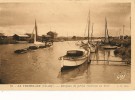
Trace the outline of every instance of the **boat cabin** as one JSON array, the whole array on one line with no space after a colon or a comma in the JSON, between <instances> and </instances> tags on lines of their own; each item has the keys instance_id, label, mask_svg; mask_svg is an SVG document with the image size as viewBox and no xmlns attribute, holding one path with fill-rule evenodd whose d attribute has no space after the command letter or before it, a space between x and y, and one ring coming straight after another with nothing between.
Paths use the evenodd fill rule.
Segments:
<instances>
[{"instance_id":1,"label":"boat cabin","mask_svg":"<svg viewBox=\"0 0 135 100\"><path fill-rule=\"evenodd\" d=\"M67 52L66 56L69 57L78 57L83 56L84 52L80 50L71 50L67 51Z\"/></svg>"}]
</instances>

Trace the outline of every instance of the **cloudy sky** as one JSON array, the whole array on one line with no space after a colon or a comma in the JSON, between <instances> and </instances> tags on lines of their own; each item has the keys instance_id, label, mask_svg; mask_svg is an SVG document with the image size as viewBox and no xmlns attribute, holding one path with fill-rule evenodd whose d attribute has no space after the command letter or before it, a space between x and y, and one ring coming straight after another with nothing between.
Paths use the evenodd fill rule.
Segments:
<instances>
[{"instance_id":1,"label":"cloudy sky","mask_svg":"<svg viewBox=\"0 0 135 100\"><path fill-rule=\"evenodd\" d=\"M131 8L130 3L100 3L78 2L70 2L64 1L66 2L54 2L34 3L0 3L0 32L4 32L6 34L10 35L15 33L20 34L28 33L32 32L32 31L34 27L34 22L36 18L37 22L39 35L45 34L49 31L55 31L57 32L59 36L70 36L74 35L81 36L86 36L87 34L85 32L87 21L88 13L90 9L90 14L91 24L94 23L94 29L93 27L94 32L94 36L104 36L105 22L105 17L107 18L109 34L112 35L118 35L123 33L123 29L122 28L124 24L125 26L125 34L130 34L130 24Z\"/></svg>"}]
</instances>

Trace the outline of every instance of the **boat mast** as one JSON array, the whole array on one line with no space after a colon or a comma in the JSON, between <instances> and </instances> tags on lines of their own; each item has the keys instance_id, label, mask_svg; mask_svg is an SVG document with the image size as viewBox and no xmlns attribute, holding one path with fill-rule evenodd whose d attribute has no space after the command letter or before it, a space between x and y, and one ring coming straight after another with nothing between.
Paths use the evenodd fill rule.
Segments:
<instances>
[{"instance_id":1,"label":"boat mast","mask_svg":"<svg viewBox=\"0 0 135 100\"><path fill-rule=\"evenodd\" d=\"M120 38L121 28L119 31L119 40Z\"/></svg>"},{"instance_id":2,"label":"boat mast","mask_svg":"<svg viewBox=\"0 0 135 100\"><path fill-rule=\"evenodd\" d=\"M106 36L107 26L106 16L105 18L105 38L104 42L106 42L106 38L107 34Z\"/></svg>"},{"instance_id":3,"label":"boat mast","mask_svg":"<svg viewBox=\"0 0 135 100\"><path fill-rule=\"evenodd\" d=\"M89 9L88 20L88 43L91 43L89 41L89 37L90 25L90 11Z\"/></svg>"},{"instance_id":4,"label":"boat mast","mask_svg":"<svg viewBox=\"0 0 135 100\"><path fill-rule=\"evenodd\" d=\"M131 33L131 15L130 17L130 35Z\"/></svg>"},{"instance_id":5,"label":"boat mast","mask_svg":"<svg viewBox=\"0 0 135 100\"><path fill-rule=\"evenodd\" d=\"M38 33L36 21L35 19L35 41L37 41Z\"/></svg>"},{"instance_id":6,"label":"boat mast","mask_svg":"<svg viewBox=\"0 0 135 100\"><path fill-rule=\"evenodd\" d=\"M125 25L123 25L123 40L124 38L124 31Z\"/></svg>"},{"instance_id":7,"label":"boat mast","mask_svg":"<svg viewBox=\"0 0 135 100\"><path fill-rule=\"evenodd\" d=\"M92 22L92 28L91 37L91 41L92 43L93 31L93 24Z\"/></svg>"},{"instance_id":8,"label":"boat mast","mask_svg":"<svg viewBox=\"0 0 135 100\"><path fill-rule=\"evenodd\" d=\"M107 42L108 44L109 40L109 36L108 32L107 21L106 16L105 19L105 42Z\"/></svg>"},{"instance_id":9,"label":"boat mast","mask_svg":"<svg viewBox=\"0 0 135 100\"><path fill-rule=\"evenodd\" d=\"M107 27L107 42L110 42L109 38L108 29Z\"/></svg>"}]
</instances>

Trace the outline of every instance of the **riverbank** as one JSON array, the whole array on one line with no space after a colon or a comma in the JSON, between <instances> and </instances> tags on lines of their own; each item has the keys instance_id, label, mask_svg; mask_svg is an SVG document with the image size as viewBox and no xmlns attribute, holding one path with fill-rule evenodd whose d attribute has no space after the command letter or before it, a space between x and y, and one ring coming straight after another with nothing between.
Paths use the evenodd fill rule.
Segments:
<instances>
[{"instance_id":1,"label":"riverbank","mask_svg":"<svg viewBox=\"0 0 135 100\"><path fill-rule=\"evenodd\" d=\"M121 47L116 49L114 52L115 55L119 56L124 60L130 61L128 62L131 63L131 45L129 48Z\"/></svg>"},{"instance_id":2,"label":"riverbank","mask_svg":"<svg viewBox=\"0 0 135 100\"><path fill-rule=\"evenodd\" d=\"M128 38L122 39L116 38L110 39L110 44L113 46L120 46L118 47L122 46L127 47L131 45L131 37L126 37Z\"/></svg>"},{"instance_id":3,"label":"riverbank","mask_svg":"<svg viewBox=\"0 0 135 100\"><path fill-rule=\"evenodd\" d=\"M17 43L15 39L14 41L12 38L2 38L4 39L0 39L0 44L16 44Z\"/></svg>"},{"instance_id":4,"label":"riverbank","mask_svg":"<svg viewBox=\"0 0 135 100\"><path fill-rule=\"evenodd\" d=\"M127 60L130 65L131 63L131 39L125 39L123 40L119 41L121 40L117 41L119 40L115 41L116 44L119 44L119 46L114 52L115 55L120 57L124 60Z\"/></svg>"},{"instance_id":5,"label":"riverbank","mask_svg":"<svg viewBox=\"0 0 135 100\"><path fill-rule=\"evenodd\" d=\"M87 37L73 36L71 37L57 37L53 39L53 42L58 42L71 41L78 41L87 40ZM10 36L11 37L0 38L0 44L11 44L22 43L22 40L17 40ZM32 43L34 42L34 39L28 39L23 42ZM104 37L93 37L93 40L102 41L100 40ZM38 36L38 41L44 42L42 41L44 40L41 35L39 38Z\"/></svg>"}]
</instances>

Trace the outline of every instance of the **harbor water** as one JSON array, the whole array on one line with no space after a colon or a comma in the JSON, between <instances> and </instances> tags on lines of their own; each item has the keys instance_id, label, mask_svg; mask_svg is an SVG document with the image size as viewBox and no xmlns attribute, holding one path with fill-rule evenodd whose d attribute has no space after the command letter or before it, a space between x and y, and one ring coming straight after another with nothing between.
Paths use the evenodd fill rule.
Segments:
<instances>
[{"instance_id":1,"label":"harbor water","mask_svg":"<svg viewBox=\"0 0 135 100\"><path fill-rule=\"evenodd\" d=\"M131 67L130 65L126 65L122 62L116 62L98 61L95 60L109 60L122 61L121 57L117 57L113 54L113 50L106 50L108 51L100 50L99 49L98 54L91 54L91 58L92 60L90 65L86 63L76 69L68 70L61 72L61 61L57 58L66 54L66 51L74 48L78 48L75 44L77 43L75 42L70 41L70 42L65 41L63 42L54 42L54 44L52 47L30 51L24 54L15 54L14 51L18 49L23 49L33 44L16 44L0 45L0 75L1 83L8 84L98 84L109 84L130 83L131 71Z\"/></svg>"}]
</instances>

